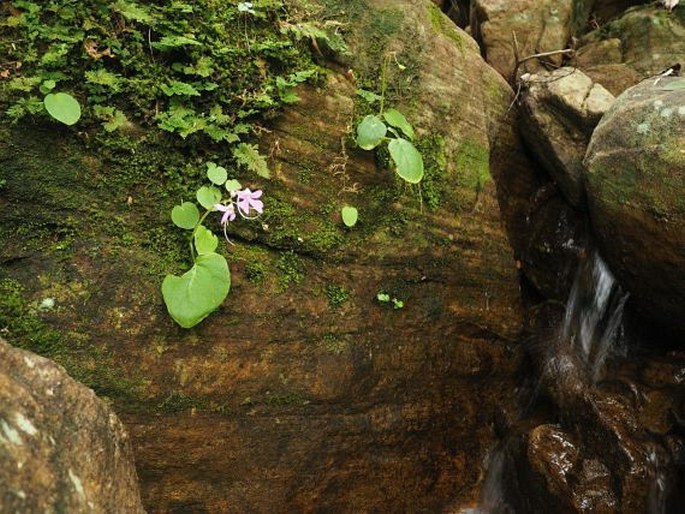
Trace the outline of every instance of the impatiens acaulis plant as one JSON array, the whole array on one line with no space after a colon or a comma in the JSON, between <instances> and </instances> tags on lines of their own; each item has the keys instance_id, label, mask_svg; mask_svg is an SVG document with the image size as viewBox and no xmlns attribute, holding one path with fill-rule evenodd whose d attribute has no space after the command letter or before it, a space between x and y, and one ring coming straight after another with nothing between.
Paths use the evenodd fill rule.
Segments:
<instances>
[{"instance_id":1,"label":"impatiens acaulis plant","mask_svg":"<svg viewBox=\"0 0 685 514\"><path fill-rule=\"evenodd\" d=\"M359 147L365 150L372 150L382 144L387 143L388 150L396 172L402 179L411 184L419 184L424 174L424 166L421 154L411 141L415 140L415 131L404 115L397 109L384 109L387 84L388 66L393 59L401 70L405 69L397 60L394 53L389 53L383 58L381 73L381 95L365 90L358 90L357 93L370 104L380 101L380 109L378 114L371 114L364 117L357 126L357 134L356 141Z\"/></svg>"},{"instance_id":2,"label":"impatiens acaulis plant","mask_svg":"<svg viewBox=\"0 0 685 514\"><path fill-rule=\"evenodd\" d=\"M389 109L376 114L368 115L361 120L357 127L357 136L356 141L359 147L365 150L371 150L386 142L396 172L402 179L411 184L418 184L424 176L424 166L422 156L411 141L416 137L413 128L402 113L395 109Z\"/></svg>"},{"instance_id":3,"label":"impatiens acaulis plant","mask_svg":"<svg viewBox=\"0 0 685 514\"><path fill-rule=\"evenodd\" d=\"M189 328L195 326L220 306L228 294L231 282L230 273L226 259L216 252L219 240L203 223L212 212L221 212L220 224L223 228L225 238L230 242L226 230L229 223L235 221L238 216L245 219L255 219L263 212L262 191L245 188L235 179L229 179L226 169L211 162L207 164L207 177L212 184L200 187L196 193L196 200L204 212L193 202L184 202L171 210L171 219L176 226L190 232L188 240L193 266L181 276L167 275L162 284L162 294L170 316L182 327Z\"/></svg>"}]
</instances>

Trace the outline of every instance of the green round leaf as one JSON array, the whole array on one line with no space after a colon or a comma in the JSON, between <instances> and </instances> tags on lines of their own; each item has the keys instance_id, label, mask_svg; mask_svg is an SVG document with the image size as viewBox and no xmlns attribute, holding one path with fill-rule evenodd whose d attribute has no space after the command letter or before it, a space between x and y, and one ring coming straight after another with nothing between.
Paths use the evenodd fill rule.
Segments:
<instances>
[{"instance_id":1,"label":"green round leaf","mask_svg":"<svg viewBox=\"0 0 685 514\"><path fill-rule=\"evenodd\" d=\"M390 300L390 295L384 292L378 292L376 296L377 300L380 302L389 302Z\"/></svg>"},{"instance_id":2,"label":"green round leaf","mask_svg":"<svg viewBox=\"0 0 685 514\"><path fill-rule=\"evenodd\" d=\"M356 140L359 147L365 150L371 150L380 144L385 136L388 129L381 119L374 115L367 115L359 124L357 127L357 138Z\"/></svg>"},{"instance_id":3,"label":"green round leaf","mask_svg":"<svg viewBox=\"0 0 685 514\"><path fill-rule=\"evenodd\" d=\"M78 101L72 96L66 93L50 93L45 96L44 101L44 105L48 113L57 120L67 125L73 125L80 119L81 111Z\"/></svg>"},{"instance_id":4,"label":"green round leaf","mask_svg":"<svg viewBox=\"0 0 685 514\"><path fill-rule=\"evenodd\" d=\"M226 182L227 178L227 172L225 168L210 162L211 163L207 163L208 168L207 172L207 176L209 180L213 183L217 185L222 185Z\"/></svg>"},{"instance_id":5,"label":"green round leaf","mask_svg":"<svg viewBox=\"0 0 685 514\"><path fill-rule=\"evenodd\" d=\"M344 224L348 227L353 227L357 223L358 219L358 211L355 207L349 206L344 206L341 210L342 219Z\"/></svg>"},{"instance_id":6,"label":"green round leaf","mask_svg":"<svg viewBox=\"0 0 685 514\"><path fill-rule=\"evenodd\" d=\"M203 207L208 210L215 210L214 205L220 202L222 196L220 190L213 186L202 186L197 190L196 196L198 203Z\"/></svg>"},{"instance_id":7,"label":"green round leaf","mask_svg":"<svg viewBox=\"0 0 685 514\"><path fill-rule=\"evenodd\" d=\"M201 225L196 228L194 236L194 242L198 255L204 255L212 253L215 251L218 245L218 238L208 229L202 225Z\"/></svg>"},{"instance_id":8,"label":"green round leaf","mask_svg":"<svg viewBox=\"0 0 685 514\"><path fill-rule=\"evenodd\" d=\"M172 210L171 215L171 219L175 225L183 229L194 229L200 219L199 211L195 204L191 202L185 202L180 205L175 206Z\"/></svg>"},{"instance_id":9,"label":"green round leaf","mask_svg":"<svg viewBox=\"0 0 685 514\"><path fill-rule=\"evenodd\" d=\"M411 126L402 113L395 109L389 109L382 114L387 123L393 127L400 129L409 139L415 139L415 133L412 126Z\"/></svg>"},{"instance_id":10,"label":"green round leaf","mask_svg":"<svg viewBox=\"0 0 685 514\"><path fill-rule=\"evenodd\" d=\"M198 256L193 267L181 276L167 275L162 284L162 294L169 313L174 320L181 326L185 328L192 328L219 307L226 297L230 288L230 274L226 260L221 255L214 253Z\"/></svg>"},{"instance_id":11,"label":"green round leaf","mask_svg":"<svg viewBox=\"0 0 685 514\"><path fill-rule=\"evenodd\" d=\"M396 168L396 171L401 178L410 183L415 184L419 183L423 177L424 171L424 167L422 157L418 150L408 141L401 138L397 138L391 140L387 147L389 151Z\"/></svg>"},{"instance_id":12,"label":"green round leaf","mask_svg":"<svg viewBox=\"0 0 685 514\"><path fill-rule=\"evenodd\" d=\"M240 182L234 179L231 179L226 181L225 186L226 190L230 192L234 191L238 191L242 189L242 186Z\"/></svg>"}]
</instances>

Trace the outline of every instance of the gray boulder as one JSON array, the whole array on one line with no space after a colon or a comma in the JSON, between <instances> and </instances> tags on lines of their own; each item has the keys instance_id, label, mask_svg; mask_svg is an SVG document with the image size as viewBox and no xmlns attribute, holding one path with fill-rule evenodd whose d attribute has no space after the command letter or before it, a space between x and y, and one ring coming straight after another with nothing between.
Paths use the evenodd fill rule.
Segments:
<instances>
[{"instance_id":1,"label":"gray boulder","mask_svg":"<svg viewBox=\"0 0 685 514\"><path fill-rule=\"evenodd\" d=\"M684 78L651 78L628 90L619 97L594 131L585 160L588 170L587 189L591 220L602 247L603 254L620 281L631 293L636 304L652 318L664 325L685 332L685 245L685 99Z\"/></svg>"},{"instance_id":2,"label":"gray boulder","mask_svg":"<svg viewBox=\"0 0 685 514\"><path fill-rule=\"evenodd\" d=\"M83 513L132 514L143 513L130 443L122 424L109 407L99 400L92 391L69 377L63 368L51 361L26 351L15 348L0 339L0 512L16 514L50 513Z\"/></svg>"},{"instance_id":3,"label":"gray boulder","mask_svg":"<svg viewBox=\"0 0 685 514\"><path fill-rule=\"evenodd\" d=\"M526 78L521 99L522 113L522 134L528 146L549 174L554 178L565 197L574 207L582 207L584 202L584 186L583 182L584 168L582 161L593 129L614 101L614 96L578 69L565 67L551 72L540 72Z\"/></svg>"}]
</instances>

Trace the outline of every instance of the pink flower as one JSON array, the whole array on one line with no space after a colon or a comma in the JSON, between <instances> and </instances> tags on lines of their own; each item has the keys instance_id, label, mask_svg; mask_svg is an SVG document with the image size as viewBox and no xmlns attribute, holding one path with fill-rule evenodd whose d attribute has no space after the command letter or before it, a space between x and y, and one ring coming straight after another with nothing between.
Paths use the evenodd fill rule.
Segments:
<instances>
[{"instance_id":1,"label":"pink flower","mask_svg":"<svg viewBox=\"0 0 685 514\"><path fill-rule=\"evenodd\" d=\"M259 199L264 191L260 190L251 191L248 187L236 193L237 199L237 206L242 215L246 216L250 216L250 210L253 209L260 215L263 211L263 202Z\"/></svg>"},{"instance_id":2,"label":"pink flower","mask_svg":"<svg viewBox=\"0 0 685 514\"><path fill-rule=\"evenodd\" d=\"M226 205L220 204L216 203L218 204L214 204L214 208L223 213L220 223L225 226L226 226L229 221L234 221L236 217L235 207L233 203Z\"/></svg>"}]
</instances>

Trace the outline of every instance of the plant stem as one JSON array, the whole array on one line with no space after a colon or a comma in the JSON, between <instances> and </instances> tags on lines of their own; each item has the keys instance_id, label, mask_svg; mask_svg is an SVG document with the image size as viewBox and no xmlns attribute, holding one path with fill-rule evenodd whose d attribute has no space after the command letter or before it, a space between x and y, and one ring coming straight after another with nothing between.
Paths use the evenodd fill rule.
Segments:
<instances>
[{"instance_id":1,"label":"plant stem","mask_svg":"<svg viewBox=\"0 0 685 514\"><path fill-rule=\"evenodd\" d=\"M384 109L384 104L385 96L387 88L387 68L389 60L389 55L385 55L382 62L381 67L381 89L380 112L382 116Z\"/></svg>"}]
</instances>

